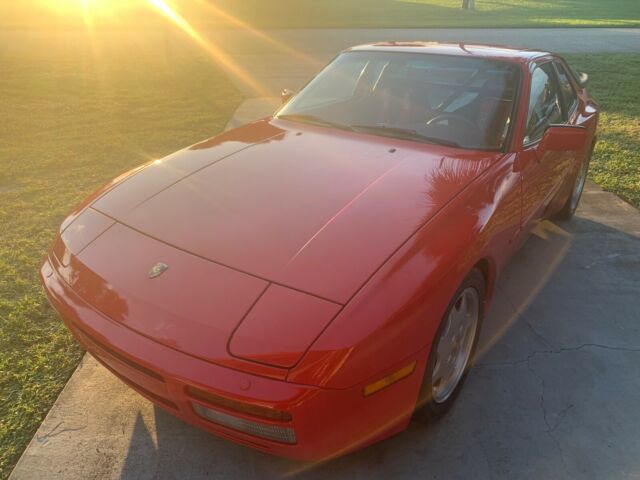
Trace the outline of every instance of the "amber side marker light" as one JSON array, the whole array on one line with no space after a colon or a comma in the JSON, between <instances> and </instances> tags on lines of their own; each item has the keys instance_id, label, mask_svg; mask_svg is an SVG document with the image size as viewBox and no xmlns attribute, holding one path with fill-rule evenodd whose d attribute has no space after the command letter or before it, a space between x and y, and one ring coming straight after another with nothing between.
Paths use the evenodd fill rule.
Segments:
<instances>
[{"instance_id":1,"label":"amber side marker light","mask_svg":"<svg viewBox=\"0 0 640 480\"><path fill-rule=\"evenodd\" d=\"M381 390L406 377L412 374L416 366L416 360L387 376L365 386L363 390L364 397L369 396Z\"/></svg>"}]
</instances>

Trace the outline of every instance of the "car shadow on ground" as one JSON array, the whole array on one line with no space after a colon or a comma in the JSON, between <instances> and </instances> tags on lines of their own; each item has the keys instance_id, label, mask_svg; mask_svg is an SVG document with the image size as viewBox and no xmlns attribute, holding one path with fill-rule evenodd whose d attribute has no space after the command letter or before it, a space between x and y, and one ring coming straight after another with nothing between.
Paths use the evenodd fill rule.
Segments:
<instances>
[{"instance_id":1,"label":"car shadow on ground","mask_svg":"<svg viewBox=\"0 0 640 480\"><path fill-rule=\"evenodd\" d=\"M640 473L640 410L640 312L636 304L640 291L640 239L604 225L578 217L569 223L542 222L508 265L497 287L493 305L484 325L479 355L457 402L451 412L436 425L411 424L405 433L336 460L314 464L294 462L257 452L210 435L188 425L157 408L155 412L155 431L149 429L139 416L120 478L274 478L294 476L298 478L487 478L624 478Z\"/></svg>"}]
</instances>

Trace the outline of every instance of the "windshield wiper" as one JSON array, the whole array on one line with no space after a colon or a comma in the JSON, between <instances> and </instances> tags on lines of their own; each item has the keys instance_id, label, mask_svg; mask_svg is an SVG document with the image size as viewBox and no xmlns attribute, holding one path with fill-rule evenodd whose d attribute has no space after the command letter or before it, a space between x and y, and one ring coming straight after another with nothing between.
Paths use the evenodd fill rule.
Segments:
<instances>
[{"instance_id":1,"label":"windshield wiper","mask_svg":"<svg viewBox=\"0 0 640 480\"><path fill-rule=\"evenodd\" d=\"M276 116L276 118L285 120L296 121L321 126L331 127L350 131L353 129L348 125L346 125L339 123L326 120L320 117L308 114L284 114Z\"/></svg>"},{"instance_id":2,"label":"windshield wiper","mask_svg":"<svg viewBox=\"0 0 640 480\"><path fill-rule=\"evenodd\" d=\"M348 125L352 130L372 133L376 133L387 136L396 137L400 137L404 139L422 141L430 143L454 147L460 147L460 144L454 141L443 139L422 134L412 129L391 126L382 124L380 125Z\"/></svg>"}]
</instances>

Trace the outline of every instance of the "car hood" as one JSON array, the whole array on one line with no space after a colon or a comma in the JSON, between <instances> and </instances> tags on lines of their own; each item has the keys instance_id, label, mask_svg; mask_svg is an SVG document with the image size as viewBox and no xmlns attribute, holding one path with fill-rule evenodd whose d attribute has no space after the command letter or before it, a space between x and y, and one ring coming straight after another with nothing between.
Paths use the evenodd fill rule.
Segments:
<instances>
[{"instance_id":1,"label":"car hood","mask_svg":"<svg viewBox=\"0 0 640 480\"><path fill-rule=\"evenodd\" d=\"M103 193L78 216L70 220L53 250L66 281L90 304L110 318L168 346L211 361L240 368L238 358L285 369L293 367L349 299L400 246L498 156L271 120L266 120L236 129L147 165ZM161 263L168 268L154 279L154 267Z\"/></svg>"},{"instance_id":2,"label":"car hood","mask_svg":"<svg viewBox=\"0 0 640 480\"><path fill-rule=\"evenodd\" d=\"M495 154L477 153L301 125L277 120L264 120L224 134L151 164L99 198L91 207L119 222L162 242L211 261L271 282L291 287L337 303L345 303L373 272L415 231L489 165Z\"/></svg>"}]
</instances>

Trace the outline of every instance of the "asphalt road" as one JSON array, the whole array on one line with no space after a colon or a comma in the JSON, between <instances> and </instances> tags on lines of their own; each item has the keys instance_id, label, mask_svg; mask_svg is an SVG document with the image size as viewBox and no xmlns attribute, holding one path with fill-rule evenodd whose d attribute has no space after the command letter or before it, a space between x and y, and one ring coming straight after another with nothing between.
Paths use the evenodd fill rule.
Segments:
<instances>
[{"instance_id":1,"label":"asphalt road","mask_svg":"<svg viewBox=\"0 0 640 480\"><path fill-rule=\"evenodd\" d=\"M388 40L405 41L409 40L484 43L538 49L563 53L593 53L640 52L640 29L574 28L541 28L537 29L315 29L271 30L257 33L237 30L223 30L205 33L215 46L219 48L263 86L265 91L258 92L234 74L229 74L248 97L269 96L279 93L282 88L298 89L341 50L359 44Z\"/></svg>"},{"instance_id":2,"label":"asphalt road","mask_svg":"<svg viewBox=\"0 0 640 480\"><path fill-rule=\"evenodd\" d=\"M541 49L567 53L632 52L640 51L640 28L531 28L527 29L511 28L457 28L438 29L430 28L420 29L406 28L384 29L364 29L280 29L266 30L259 32L284 45L308 53L324 52L333 53L350 46L370 42L389 40L405 41L409 40L484 43ZM270 50L273 46L265 38L245 30L219 30L215 32L203 32L221 41L219 46L234 53L256 53Z\"/></svg>"}]
</instances>

